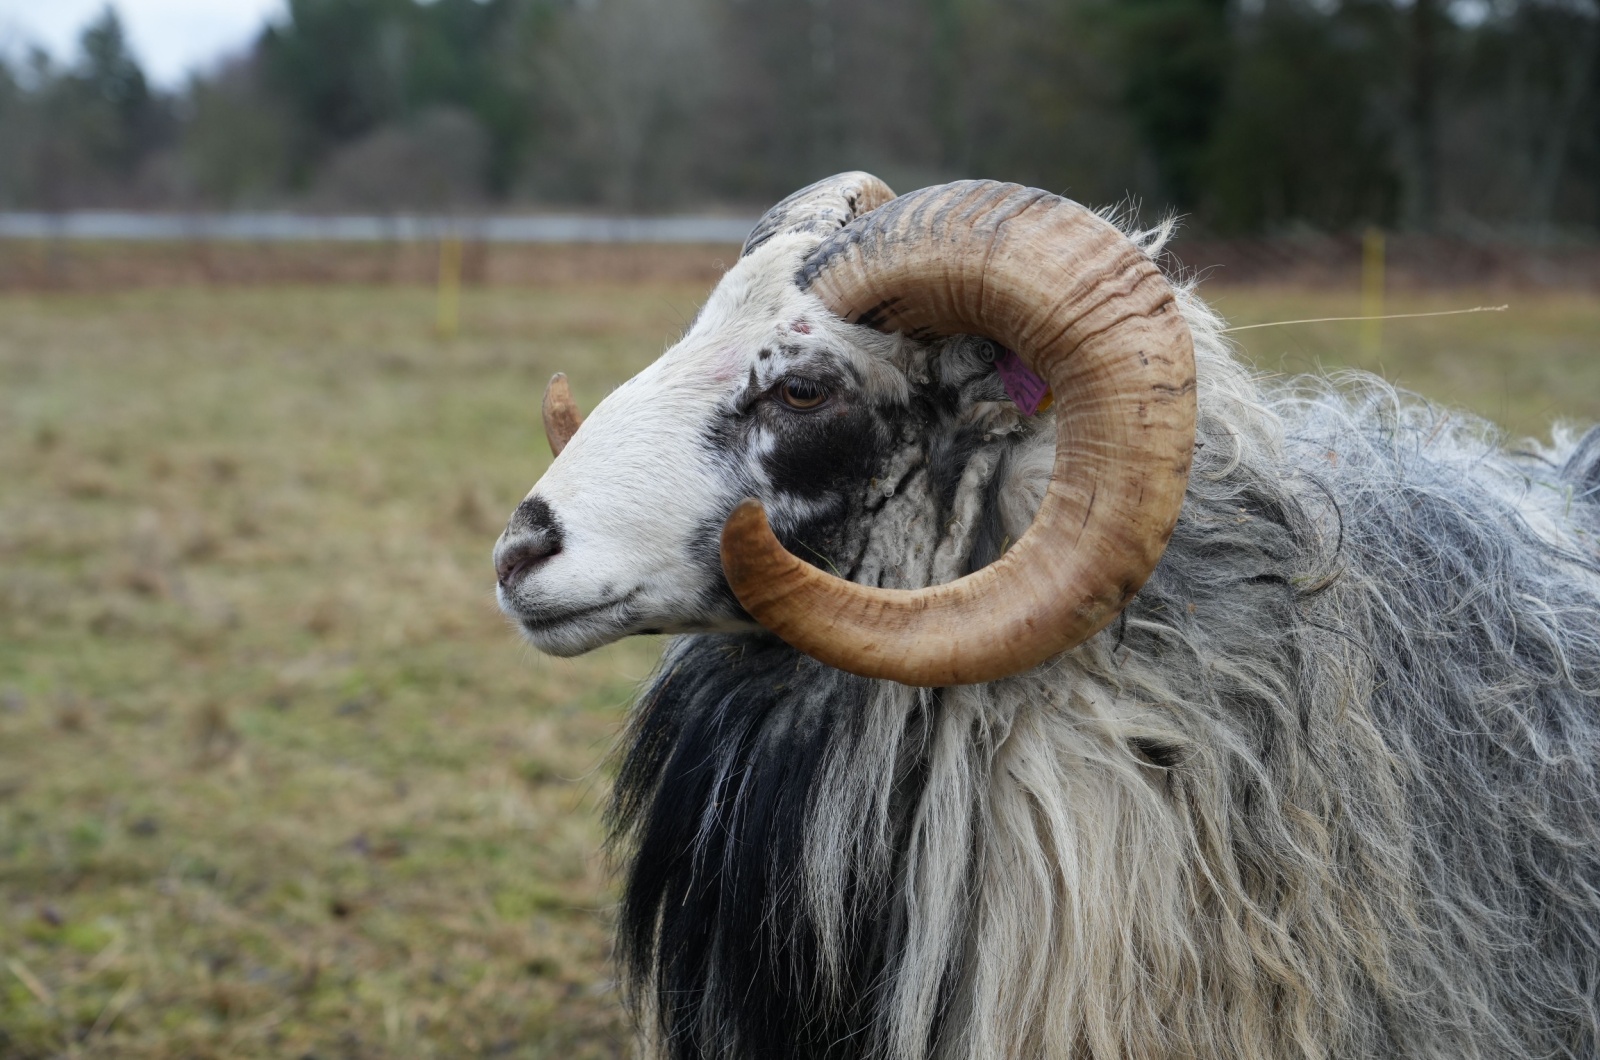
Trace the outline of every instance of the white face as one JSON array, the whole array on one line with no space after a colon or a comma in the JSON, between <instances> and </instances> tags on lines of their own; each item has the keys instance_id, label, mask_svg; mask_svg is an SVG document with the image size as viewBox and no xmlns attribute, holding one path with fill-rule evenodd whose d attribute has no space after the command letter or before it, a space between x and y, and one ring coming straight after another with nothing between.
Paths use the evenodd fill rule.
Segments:
<instances>
[{"instance_id":1,"label":"white face","mask_svg":"<svg viewBox=\"0 0 1600 1060\"><path fill-rule=\"evenodd\" d=\"M902 341L844 323L793 284L796 267L815 237L776 237L729 270L685 338L600 403L515 513L495 549L500 608L546 653L572 656L632 633L730 630L753 627L722 579L719 551L720 528L735 505L746 496L762 498L778 537L801 555L838 553L837 528L889 439L882 409L906 404L906 378L893 362Z\"/></svg>"}]
</instances>

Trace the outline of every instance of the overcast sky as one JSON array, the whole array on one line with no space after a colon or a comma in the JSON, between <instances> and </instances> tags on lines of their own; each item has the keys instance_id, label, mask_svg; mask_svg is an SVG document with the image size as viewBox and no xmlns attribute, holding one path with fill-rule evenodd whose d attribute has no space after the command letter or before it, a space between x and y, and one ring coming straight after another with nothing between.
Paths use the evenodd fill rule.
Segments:
<instances>
[{"instance_id":1,"label":"overcast sky","mask_svg":"<svg viewBox=\"0 0 1600 1060\"><path fill-rule=\"evenodd\" d=\"M133 49L151 80L167 88L180 85L191 70L208 67L224 55L241 50L251 41L265 20L283 9L283 0L110 0L121 16ZM107 6L107 0L0 0L0 51L17 56L28 44L37 43L62 61L74 56L79 32Z\"/></svg>"}]
</instances>

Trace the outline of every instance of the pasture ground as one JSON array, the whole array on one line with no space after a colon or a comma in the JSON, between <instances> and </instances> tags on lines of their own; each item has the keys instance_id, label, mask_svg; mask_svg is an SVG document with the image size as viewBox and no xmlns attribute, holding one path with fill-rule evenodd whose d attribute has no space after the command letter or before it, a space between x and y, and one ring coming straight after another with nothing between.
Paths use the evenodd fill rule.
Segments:
<instances>
[{"instance_id":1,"label":"pasture ground","mask_svg":"<svg viewBox=\"0 0 1600 1060\"><path fill-rule=\"evenodd\" d=\"M635 684L648 673L660 644L637 639L571 662L539 658L518 642L494 609L487 553L506 516L548 460L536 417L540 391L552 370L567 370L585 408L667 345L695 313L704 284L579 282L533 290L467 290L457 340L435 339L433 293L421 288L156 289L114 294L0 294L0 1057L594 1057L626 1054L629 1039L607 960L612 893L601 851L607 751ZM1513 301L1507 314L1389 322L1366 365L1441 401L1477 409L1521 433L1541 430L1553 417L1600 420L1600 299L1573 295L1434 293L1390 300L1389 312ZM1264 368L1298 370L1361 363L1358 324L1242 331L1241 344ZM1224 288L1216 300L1235 323L1355 313L1355 293Z\"/></svg>"}]
</instances>

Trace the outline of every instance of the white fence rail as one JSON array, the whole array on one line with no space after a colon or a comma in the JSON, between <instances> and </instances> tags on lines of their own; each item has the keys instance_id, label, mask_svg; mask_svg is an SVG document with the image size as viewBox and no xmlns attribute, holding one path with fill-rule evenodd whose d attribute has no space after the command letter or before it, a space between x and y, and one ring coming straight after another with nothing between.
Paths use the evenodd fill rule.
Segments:
<instances>
[{"instance_id":1,"label":"white fence rail","mask_svg":"<svg viewBox=\"0 0 1600 1060\"><path fill-rule=\"evenodd\" d=\"M60 213L0 213L0 239L109 241L114 242L421 242L452 238L476 242L518 244L557 243L641 243L650 244L742 243L756 219L703 216L665 217L611 217L547 215L462 217L407 215L326 216L279 213L157 214L111 211L76 211Z\"/></svg>"}]
</instances>

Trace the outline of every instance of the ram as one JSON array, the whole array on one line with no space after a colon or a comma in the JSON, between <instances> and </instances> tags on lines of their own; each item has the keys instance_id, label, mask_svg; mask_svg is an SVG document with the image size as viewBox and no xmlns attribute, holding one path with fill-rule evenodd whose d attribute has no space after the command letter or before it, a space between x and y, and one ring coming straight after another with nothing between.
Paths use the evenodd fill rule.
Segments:
<instances>
[{"instance_id":1,"label":"ram","mask_svg":"<svg viewBox=\"0 0 1600 1060\"><path fill-rule=\"evenodd\" d=\"M764 216L682 340L581 420L559 380L546 395L546 425L559 456L517 509L495 550L500 604L541 650L569 656L639 632L679 633L630 715L610 814L624 871L617 948L649 1054L667 1057L1489 1058L1597 1056L1600 1031L1600 431L1514 453L1483 423L1400 396L1375 378L1263 380L1233 359L1216 316L1153 263L1164 233L1126 233L1081 205L1017 185L962 181L895 198L876 178L854 172L803 189Z\"/></svg>"}]
</instances>

